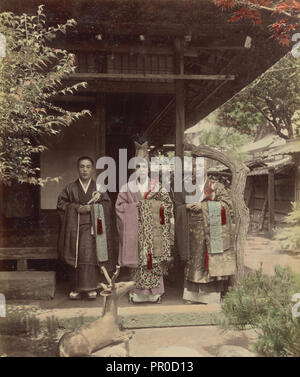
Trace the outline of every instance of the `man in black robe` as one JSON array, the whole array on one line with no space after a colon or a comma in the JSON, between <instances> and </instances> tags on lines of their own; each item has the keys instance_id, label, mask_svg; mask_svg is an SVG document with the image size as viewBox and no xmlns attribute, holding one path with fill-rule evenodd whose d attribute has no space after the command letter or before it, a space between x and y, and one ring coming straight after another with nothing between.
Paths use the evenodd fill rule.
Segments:
<instances>
[{"instance_id":1,"label":"man in black robe","mask_svg":"<svg viewBox=\"0 0 300 377\"><path fill-rule=\"evenodd\" d=\"M90 157L84 156L78 159L77 166L79 177L76 181L67 185L58 197L57 208L61 218L61 225L58 243L58 247L59 255L63 262L67 264L71 288L69 295L69 299L80 299L83 292L86 293L88 299L95 299L97 295L97 290L100 286L101 277L100 266L104 266L109 272L114 270L116 259L113 242L111 211L111 203L108 194L97 191L96 184L92 177L94 170L94 162Z\"/></svg>"}]
</instances>

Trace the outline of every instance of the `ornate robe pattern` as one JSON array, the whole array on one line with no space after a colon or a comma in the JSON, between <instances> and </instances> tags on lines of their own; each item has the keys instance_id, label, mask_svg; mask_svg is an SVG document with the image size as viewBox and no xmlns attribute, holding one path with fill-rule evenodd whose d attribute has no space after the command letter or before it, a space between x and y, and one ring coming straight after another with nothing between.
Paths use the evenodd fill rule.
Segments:
<instances>
[{"instance_id":1,"label":"ornate robe pattern","mask_svg":"<svg viewBox=\"0 0 300 377\"><path fill-rule=\"evenodd\" d=\"M160 191L149 196L145 199L139 202L137 206L139 211L138 228L139 256L139 267L132 272L132 276L136 282L136 287L150 289L159 286L159 279L166 271L166 266L163 267L162 263L167 261L171 255L170 236L170 220L173 215L173 208L171 200L167 192L160 190ZM148 268L149 259L148 259L151 254L151 268ZM163 222L161 218L161 208L163 208Z\"/></svg>"},{"instance_id":2,"label":"ornate robe pattern","mask_svg":"<svg viewBox=\"0 0 300 377\"><path fill-rule=\"evenodd\" d=\"M116 208L118 219L119 238L121 239L119 260L123 266L131 267L131 277L136 283L136 288L141 290L159 288L163 274L167 271L165 263L171 255L171 246L170 221L173 216L173 206L169 194L159 186L157 191L150 191L143 197L140 192L136 193L131 193L129 184L126 192L121 192L118 197ZM130 231L124 232L126 228L125 219L130 220L126 215L126 211L130 211L133 225L135 229L131 227ZM136 245L137 250L127 248L128 244L134 245L135 231L137 240ZM134 218L135 214L134 210L130 207L135 203L137 213L137 224ZM135 256L137 253L137 263L135 266Z\"/></svg>"},{"instance_id":3,"label":"ornate robe pattern","mask_svg":"<svg viewBox=\"0 0 300 377\"><path fill-rule=\"evenodd\" d=\"M236 265L236 256L232 248L232 210L231 201L227 192L222 184L210 182L205 189L205 198L200 204L200 210L187 209L184 203L176 203L177 220L176 229L176 237L178 250L183 260L186 260L185 275L186 287L191 291L198 291L199 287L207 291L218 291L222 290L222 281L227 280L229 276L234 274ZM208 203L208 200L214 200L220 202L221 206L224 207L226 221L222 226L222 230L223 252L216 254L210 252L210 241L211 243ZM186 231L187 235L181 239L181 234Z\"/></svg>"}]
</instances>

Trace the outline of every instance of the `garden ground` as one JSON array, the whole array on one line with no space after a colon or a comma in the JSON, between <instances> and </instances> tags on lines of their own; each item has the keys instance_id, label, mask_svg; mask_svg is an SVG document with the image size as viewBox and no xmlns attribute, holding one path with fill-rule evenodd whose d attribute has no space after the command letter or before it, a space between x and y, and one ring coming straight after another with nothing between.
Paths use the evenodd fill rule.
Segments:
<instances>
[{"instance_id":1,"label":"garden ground","mask_svg":"<svg viewBox=\"0 0 300 377\"><path fill-rule=\"evenodd\" d=\"M133 329L135 333L133 338L130 342L130 356L203 356L212 357L222 355L226 356L251 355L249 351L253 352L253 345L257 336L255 330L233 331L224 332L216 325L220 311L220 305L183 305L180 294L174 289L169 288L168 295L161 305L129 305L126 298L121 300L119 313L123 318L125 326ZM261 234L249 234L245 250L245 264L247 268L252 270L262 268L266 274L273 274L275 265L288 266L295 272L300 273L300 254L282 251L278 242L270 239ZM9 301L8 306L15 311L24 307L34 307L37 317L42 320L52 316L56 317L60 323L69 323L76 317L88 318L97 317L101 312L102 298L98 297L95 302L85 301L72 302L67 299L64 291L58 291L53 301L37 301L31 302ZM51 338L47 344L47 335L36 338L36 344L29 346L28 340L12 335L0 335L0 355L23 355L54 356L56 351L56 338ZM58 337L65 331L64 326L59 326ZM103 355L100 350L98 356Z\"/></svg>"}]
</instances>

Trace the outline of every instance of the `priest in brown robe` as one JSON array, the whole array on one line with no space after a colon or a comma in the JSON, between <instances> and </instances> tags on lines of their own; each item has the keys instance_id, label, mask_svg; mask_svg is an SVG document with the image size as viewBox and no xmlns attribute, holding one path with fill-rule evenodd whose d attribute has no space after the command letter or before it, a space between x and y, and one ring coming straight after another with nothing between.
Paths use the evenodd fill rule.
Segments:
<instances>
[{"instance_id":1,"label":"priest in brown robe","mask_svg":"<svg viewBox=\"0 0 300 377\"><path fill-rule=\"evenodd\" d=\"M106 192L97 191L96 184L92 177L94 172L94 162L88 155L78 158L77 167L79 178L65 187L58 198L57 207L61 220L61 224L58 243L59 258L67 265L70 281L70 288L69 299L80 299L84 292L88 299L95 299L103 276L100 272L100 267L104 265L109 272L115 268L115 257L112 232L111 205L110 198Z\"/></svg>"},{"instance_id":2,"label":"priest in brown robe","mask_svg":"<svg viewBox=\"0 0 300 377\"><path fill-rule=\"evenodd\" d=\"M185 262L184 279L184 287L183 298L185 303L220 303L221 293L226 291L230 276L235 275L236 263L236 256L233 250L232 205L228 192L222 184L208 179L205 164L204 167L204 179L200 187L198 187L198 194L192 200L188 199L189 194L184 191L176 196L175 205L176 220L175 227L176 247L179 253L181 259ZM192 178L195 184L196 173L195 163L193 163L193 171Z\"/></svg>"}]
</instances>

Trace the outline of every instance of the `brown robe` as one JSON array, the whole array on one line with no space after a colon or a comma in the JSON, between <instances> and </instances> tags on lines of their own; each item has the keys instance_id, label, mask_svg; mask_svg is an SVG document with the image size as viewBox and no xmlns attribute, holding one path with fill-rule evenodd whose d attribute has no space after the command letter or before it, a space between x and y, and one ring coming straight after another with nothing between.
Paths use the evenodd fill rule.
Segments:
<instances>
[{"instance_id":1,"label":"brown robe","mask_svg":"<svg viewBox=\"0 0 300 377\"><path fill-rule=\"evenodd\" d=\"M92 180L86 194L80 184L79 180L76 181L68 185L61 193L58 198L57 207L61 220L61 224L58 242L58 251L60 259L68 265L68 270L70 277L72 290L84 290L88 291L98 288L101 277L99 266L105 266L109 273L115 269L116 257L112 226L113 226L111 204L109 197L107 193L102 193L100 199L95 203L99 203L103 206L107 237L108 261L100 263L97 259L95 236L91 234L91 228L94 228L95 220L93 214L93 210L89 213L80 214L78 223L78 214L77 210L80 205L87 204L92 197L92 193L96 190L96 185L94 180ZM78 255L76 255L76 245L78 242Z\"/></svg>"},{"instance_id":2,"label":"brown robe","mask_svg":"<svg viewBox=\"0 0 300 377\"><path fill-rule=\"evenodd\" d=\"M223 241L230 250L221 255L210 255L208 262L208 266L214 267L214 270L218 270L217 274L211 275L207 269L206 254L207 247L209 240L209 234L201 212L188 210L185 203L185 191L175 202L176 223L175 223L176 247L181 259L186 262L185 273L185 287L190 291L196 292L202 289L206 292L219 292L224 290L224 281L228 279L228 274L224 269L224 277L222 266L229 259L231 270L234 263L234 257L231 250L232 242L231 238L232 230L231 226L232 206L230 198L227 192L222 184L207 181L204 190L204 196L203 201L212 200L220 201L226 210L227 223L223 230Z\"/></svg>"}]
</instances>

